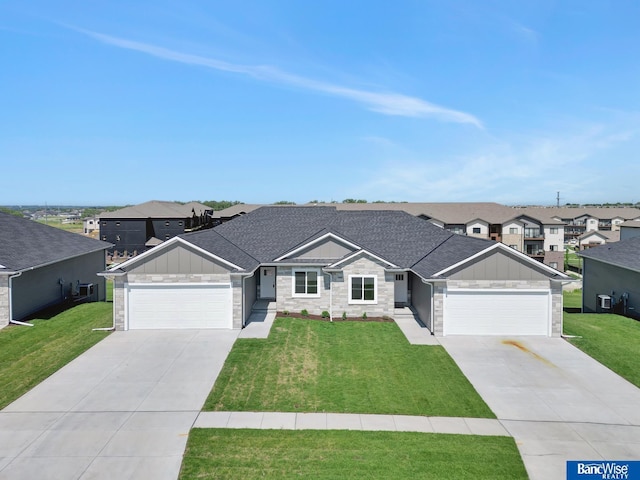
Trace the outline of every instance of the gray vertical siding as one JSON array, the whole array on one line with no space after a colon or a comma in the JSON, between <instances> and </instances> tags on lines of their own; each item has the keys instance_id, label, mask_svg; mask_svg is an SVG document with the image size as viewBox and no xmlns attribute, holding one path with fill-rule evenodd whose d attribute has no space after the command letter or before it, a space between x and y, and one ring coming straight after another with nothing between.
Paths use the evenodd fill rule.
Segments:
<instances>
[{"instance_id":1,"label":"gray vertical siding","mask_svg":"<svg viewBox=\"0 0 640 480\"><path fill-rule=\"evenodd\" d=\"M629 312L636 316L640 315L640 272L636 272L604 263L585 257L584 256L583 295L583 311L586 313L593 313L598 311L596 303L598 294L610 295L613 291L616 302L624 292L629 293L629 300L628 305L634 309Z\"/></svg>"},{"instance_id":2,"label":"gray vertical siding","mask_svg":"<svg viewBox=\"0 0 640 480\"><path fill-rule=\"evenodd\" d=\"M228 272L230 268L215 262L210 258L206 258L201 254L183 245L173 245L172 247L163 249L157 253L152 252L144 261L132 267L130 272L137 274L182 274L186 275L191 274L219 274Z\"/></svg>"},{"instance_id":3,"label":"gray vertical siding","mask_svg":"<svg viewBox=\"0 0 640 480\"><path fill-rule=\"evenodd\" d=\"M494 250L485 255L470 265L464 267L448 276L454 280L544 280L548 279L548 275L534 269L529 262L514 256L508 255L504 252Z\"/></svg>"},{"instance_id":4,"label":"gray vertical siding","mask_svg":"<svg viewBox=\"0 0 640 480\"><path fill-rule=\"evenodd\" d=\"M40 268L27 271L12 281L12 296L13 318L19 320L41 309L61 302L70 297L77 287L77 283L93 283L95 287L94 300L104 301L106 297L106 280L96 274L105 270L105 254L103 250L95 252Z\"/></svg>"},{"instance_id":5,"label":"gray vertical siding","mask_svg":"<svg viewBox=\"0 0 640 480\"><path fill-rule=\"evenodd\" d=\"M423 283L420 277L419 277L414 274L412 274L412 305L418 314L419 318L429 330L433 331L432 318L432 289L431 285Z\"/></svg>"},{"instance_id":6,"label":"gray vertical siding","mask_svg":"<svg viewBox=\"0 0 640 480\"><path fill-rule=\"evenodd\" d=\"M256 282L256 278L259 274L259 268L251 277L245 278L244 283L244 307L243 324L245 323L251 314L252 307L256 299L257 291Z\"/></svg>"}]
</instances>

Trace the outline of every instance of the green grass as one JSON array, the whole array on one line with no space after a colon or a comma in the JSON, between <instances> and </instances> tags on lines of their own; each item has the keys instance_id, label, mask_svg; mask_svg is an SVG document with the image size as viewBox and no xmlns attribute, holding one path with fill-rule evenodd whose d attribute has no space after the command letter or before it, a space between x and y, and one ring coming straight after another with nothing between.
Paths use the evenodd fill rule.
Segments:
<instances>
[{"instance_id":1,"label":"green grass","mask_svg":"<svg viewBox=\"0 0 640 480\"><path fill-rule=\"evenodd\" d=\"M572 291L563 291L563 308L582 308L582 289L577 289Z\"/></svg>"},{"instance_id":2,"label":"green grass","mask_svg":"<svg viewBox=\"0 0 640 480\"><path fill-rule=\"evenodd\" d=\"M179 479L183 480L194 479L290 479L294 478L333 479L462 479L526 479L527 475L514 441L511 437L494 437L416 433L339 431L230 430L226 429L193 429L190 434Z\"/></svg>"},{"instance_id":3,"label":"green grass","mask_svg":"<svg viewBox=\"0 0 640 480\"><path fill-rule=\"evenodd\" d=\"M90 303L79 305L49 319L29 320L35 327L17 326L8 326L0 331L0 409L8 405L83 352L104 338L110 332L92 332L93 328L112 326L112 305L108 303Z\"/></svg>"},{"instance_id":4,"label":"green grass","mask_svg":"<svg viewBox=\"0 0 640 480\"><path fill-rule=\"evenodd\" d=\"M582 257L579 257L575 252L575 251L565 249L565 266L572 266L578 268L581 272L582 268L582 261L583 263Z\"/></svg>"},{"instance_id":5,"label":"green grass","mask_svg":"<svg viewBox=\"0 0 640 480\"><path fill-rule=\"evenodd\" d=\"M284 318L275 321L268 339L241 339L237 340L205 404L204 410L362 413L395 414L494 418L493 414L442 347L410 345L395 323L359 322L332 322Z\"/></svg>"},{"instance_id":6,"label":"green grass","mask_svg":"<svg viewBox=\"0 0 640 480\"><path fill-rule=\"evenodd\" d=\"M604 365L640 388L640 322L622 316L611 314L570 314L564 313L564 334L578 336L582 338L569 338L571 343Z\"/></svg>"},{"instance_id":7,"label":"green grass","mask_svg":"<svg viewBox=\"0 0 640 480\"><path fill-rule=\"evenodd\" d=\"M114 283L112 279L107 279L106 282L106 301L109 302L113 302L113 291Z\"/></svg>"},{"instance_id":8,"label":"green grass","mask_svg":"<svg viewBox=\"0 0 640 480\"><path fill-rule=\"evenodd\" d=\"M46 219L42 219L36 220L40 223L44 224L60 229L74 233L83 233L84 229L83 222L81 221L77 221L73 223L63 223L62 219L58 217L50 217Z\"/></svg>"}]
</instances>

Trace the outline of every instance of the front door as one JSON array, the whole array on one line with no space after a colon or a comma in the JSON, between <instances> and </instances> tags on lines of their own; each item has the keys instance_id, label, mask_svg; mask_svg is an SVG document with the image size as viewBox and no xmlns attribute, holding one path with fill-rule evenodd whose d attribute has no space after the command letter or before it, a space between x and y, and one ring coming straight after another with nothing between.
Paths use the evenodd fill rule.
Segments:
<instances>
[{"instance_id":1,"label":"front door","mask_svg":"<svg viewBox=\"0 0 640 480\"><path fill-rule=\"evenodd\" d=\"M275 267L261 267L260 290L260 298L265 299L275 299L275 284L276 282Z\"/></svg>"},{"instance_id":2,"label":"front door","mask_svg":"<svg viewBox=\"0 0 640 480\"><path fill-rule=\"evenodd\" d=\"M408 294L407 273L396 273L395 277L394 290L394 300L395 304L407 304L408 300Z\"/></svg>"}]
</instances>

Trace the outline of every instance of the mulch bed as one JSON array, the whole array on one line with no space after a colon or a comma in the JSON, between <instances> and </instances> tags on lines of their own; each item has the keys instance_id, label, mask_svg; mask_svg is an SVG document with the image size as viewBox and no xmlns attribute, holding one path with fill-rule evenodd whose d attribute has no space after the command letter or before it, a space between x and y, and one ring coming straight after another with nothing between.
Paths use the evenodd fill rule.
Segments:
<instances>
[{"instance_id":1,"label":"mulch bed","mask_svg":"<svg viewBox=\"0 0 640 480\"><path fill-rule=\"evenodd\" d=\"M372 317L362 318L361 316L353 317L347 317L343 319L342 316L335 316L332 321L334 322L349 321L372 322L394 322L393 318L387 316L381 317ZM331 320L327 317L323 317L320 315L309 314L304 316L299 313L287 313L280 311L276 312L277 317L304 319L316 320L321 321L325 321L329 322Z\"/></svg>"}]
</instances>

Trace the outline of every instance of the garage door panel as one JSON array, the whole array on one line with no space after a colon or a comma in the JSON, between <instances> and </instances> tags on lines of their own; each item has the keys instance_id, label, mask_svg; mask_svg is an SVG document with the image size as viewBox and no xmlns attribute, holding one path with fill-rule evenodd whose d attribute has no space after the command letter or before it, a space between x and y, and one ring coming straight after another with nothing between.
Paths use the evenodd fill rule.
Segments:
<instances>
[{"instance_id":1,"label":"garage door panel","mask_svg":"<svg viewBox=\"0 0 640 480\"><path fill-rule=\"evenodd\" d=\"M548 291L522 292L482 292L450 290L446 295L444 310L444 335L549 335L549 314L550 296Z\"/></svg>"},{"instance_id":2,"label":"garage door panel","mask_svg":"<svg viewBox=\"0 0 640 480\"><path fill-rule=\"evenodd\" d=\"M231 288L229 284L187 285L155 285L130 285L128 292L128 319L129 329L196 328L200 329L213 328L232 328L232 299Z\"/></svg>"}]
</instances>

